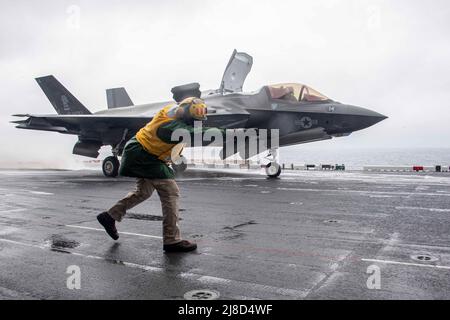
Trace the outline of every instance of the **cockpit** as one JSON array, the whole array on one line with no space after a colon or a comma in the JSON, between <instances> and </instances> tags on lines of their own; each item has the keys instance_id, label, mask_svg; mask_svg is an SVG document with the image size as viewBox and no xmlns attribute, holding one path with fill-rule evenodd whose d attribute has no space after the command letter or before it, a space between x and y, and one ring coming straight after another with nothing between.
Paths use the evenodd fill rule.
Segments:
<instances>
[{"instance_id":1,"label":"cockpit","mask_svg":"<svg viewBox=\"0 0 450 320\"><path fill-rule=\"evenodd\" d=\"M274 99L295 102L314 102L329 101L330 99L312 88L302 84L294 83L286 83L282 84L269 85L268 88L271 98Z\"/></svg>"}]
</instances>

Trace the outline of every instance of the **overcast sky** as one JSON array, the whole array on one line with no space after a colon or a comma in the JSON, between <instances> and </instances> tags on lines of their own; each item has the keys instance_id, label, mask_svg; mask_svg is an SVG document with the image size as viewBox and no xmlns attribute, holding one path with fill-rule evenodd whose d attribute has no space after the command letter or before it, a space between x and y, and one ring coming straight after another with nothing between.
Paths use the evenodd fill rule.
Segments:
<instances>
[{"instance_id":1,"label":"overcast sky","mask_svg":"<svg viewBox=\"0 0 450 320\"><path fill-rule=\"evenodd\" d=\"M69 159L77 137L48 132L17 130L10 122L12 113L56 113L34 80L38 76L53 74L93 112L106 108L105 88L125 86L135 104L170 99L170 87L193 81L199 82L204 90L218 88L225 66L233 49L247 52L254 57L253 69L244 86L244 90L254 90L266 84L284 82L299 82L307 84L335 100L369 108L389 116L388 120L348 137L317 143L318 147L328 148L371 147L406 147L417 146L449 147L450 127L450 2L445 0L379 0L242 1L12 1L0 0L0 142L3 162L20 160Z\"/></svg>"}]
</instances>

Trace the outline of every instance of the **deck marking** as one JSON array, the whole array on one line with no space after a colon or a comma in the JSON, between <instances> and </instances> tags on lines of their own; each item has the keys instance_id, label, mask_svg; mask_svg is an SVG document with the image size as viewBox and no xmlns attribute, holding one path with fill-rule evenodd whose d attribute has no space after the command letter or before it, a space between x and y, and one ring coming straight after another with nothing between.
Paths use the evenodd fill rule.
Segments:
<instances>
[{"instance_id":1,"label":"deck marking","mask_svg":"<svg viewBox=\"0 0 450 320\"><path fill-rule=\"evenodd\" d=\"M162 239L163 239L162 237L158 236L149 235L136 233L126 232L119 232L119 234L132 235L149 238ZM83 229L90 230L106 232L105 231L104 229L90 227L73 225L65 225L66 227Z\"/></svg>"},{"instance_id":2,"label":"deck marking","mask_svg":"<svg viewBox=\"0 0 450 320\"><path fill-rule=\"evenodd\" d=\"M180 274L179 273L179 277L184 279L197 281L205 285L215 285L232 286L236 286L240 288L245 288L252 291L257 291L267 293L275 293L279 295L293 297L299 299L305 298L308 294L310 290L298 290L294 289L277 287L269 285L255 283L251 282L243 281L211 276L198 274L189 272L185 272Z\"/></svg>"},{"instance_id":3,"label":"deck marking","mask_svg":"<svg viewBox=\"0 0 450 320\"><path fill-rule=\"evenodd\" d=\"M82 253L68 251L70 254L90 259L101 260L109 262L113 262L118 265L121 265L133 268L140 269L147 271L156 271L161 272L165 270L163 268L155 267L128 262L122 261L115 259L107 258L99 256L93 255L82 254ZM28 247L36 248L44 250L51 251L47 246L34 244L30 244L22 242L6 239L0 238L0 242L4 242L14 244L16 244Z\"/></svg>"},{"instance_id":4,"label":"deck marking","mask_svg":"<svg viewBox=\"0 0 450 320\"><path fill-rule=\"evenodd\" d=\"M29 209L21 208L17 208L15 209L10 209L4 210L0 210L0 213L7 213L18 212L22 212L27 210Z\"/></svg>"},{"instance_id":5,"label":"deck marking","mask_svg":"<svg viewBox=\"0 0 450 320\"><path fill-rule=\"evenodd\" d=\"M421 210L433 212L450 212L450 209L436 208L415 207L411 206L396 206L395 209L400 210Z\"/></svg>"},{"instance_id":6,"label":"deck marking","mask_svg":"<svg viewBox=\"0 0 450 320\"><path fill-rule=\"evenodd\" d=\"M385 194L393 196L411 196L415 195L420 196L445 196L449 198L450 194L445 193L441 193L409 192L398 192L384 191L386 192L381 191L359 190L354 190L348 189L344 190L334 189L320 189L302 188L282 187L278 187L274 189L285 191L292 191L315 192L320 192L324 193L329 192L354 193L360 194L364 196L371 195L383 195Z\"/></svg>"},{"instance_id":7,"label":"deck marking","mask_svg":"<svg viewBox=\"0 0 450 320\"><path fill-rule=\"evenodd\" d=\"M0 238L0 241L8 243L21 245L29 247L37 248L42 249L46 249L46 247L41 245L39 245L29 244L17 241L6 239Z\"/></svg>"},{"instance_id":8,"label":"deck marking","mask_svg":"<svg viewBox=\"0 0 450 320\"><path fill-rule=\"evenodd\" d=\"M175 276L188 280L193 280L205 284L235 285L241 288L247 288L265 293L276 293L285 296L290 296L296 298L303 298L310 292L308 291L277 287L261 284L237 280L222 278L188 272L176 273ZM95 260L99 260L117 264L120 265L146 271L159 272L164 272L168 270L160 267L156 267L128 262L94 255L91 255L68 251L70 254L81 257ZM36 248L52 252L48 247L42 245L32 244L6 239L0 238L0 242L5 242L29 247Z\"/></svg>"},{"instance_id":9,"label":"deck marking","mask_svg":"<svg viewBox=\"0 0 450 320\"><path fill-rule=\"evenodd\" d=\"M404 265L411 266L425 267L432 268L441 269L450 270L450 266L431 265L414 263L402 262L385 260L371 259L361 259L362 261L371 262L381 263L390 264Z\"/></svg>"},{"instance_id":10,"label":"deck marking","mask_svg":"<svg viewBox=\"0 0 450 320\"><path fill-rule=\"evenodd\" d=\"M54 195L54 193L51 193L39 191L35 191L27 190L29 192L33 194L40 195Z\"/></svg>"}]
</instances>

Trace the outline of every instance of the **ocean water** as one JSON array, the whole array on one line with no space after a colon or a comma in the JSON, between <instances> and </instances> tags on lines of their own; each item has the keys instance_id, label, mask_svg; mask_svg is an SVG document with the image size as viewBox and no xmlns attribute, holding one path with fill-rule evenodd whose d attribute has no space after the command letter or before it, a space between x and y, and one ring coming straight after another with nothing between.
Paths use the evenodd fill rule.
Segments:
<instances>
[{"instance_id":1,"label":"ocean water","mask_svg":"<svg viewBox=\"0 0 450 320\"><path fill-rule=\"evenodd\" d=\"M348 169L359 170L368 165L391 166L433 166L437 165L446 166L450 166L450 148L381 148L347 147L341 148L334 146L327 147L302 145L279 148L279 162L287 165L294 164L298 165L307 164L344 164ZM217 156L220 149L216 148L197 148L186 149L184 153L189 159L195 159L195 161L201 161L201 159L220 161L219 157ZM264 159L264 156L260 155L259 159ZM257 160L256 156L250 160Z\"/></svg>"},{"instance_id":2,"label":"ocean water","mask_svg":"<svg viewBox=\"0 0 450 320\"><path fill-rule=\"evenodd\" d=\"M408 166L418 165L429 166L441 165L446 166L450 166L450 148L334 148L324 148L304 146L298 146L288 147L280 149L280 162L288 164L292 163L301 164L311 163L312 164L345 164L347 168L357 170L367 165Z\"/></svg>"},{"instance_id":3,"label":"ocean water","mask_svg":"<svg viewBox=\"0 0 450 320\"><path fill-rule=\"evenodd\" d=\"M310 164L344 164L348 169L355 170L360 170L365 166L369 165L392 166L412 166L416 165L431 166L440 165L450 167L450 148L381 148L369 147L371 148L357 147L315 146L301 145L279 148L279 162L289 166L292 163L297 165ZM110 155L109 150L100 155L97 159L93 159L66 154L56 159L51 157L47 158L43 157L35 161L13 161L9 163L5 162L0 162L0 168L17 169L82 169L87 166L90 167L101 168L101 162L105 157ZM199 162L203 159L207 161L220 161L218 156L220 149L216 148L187 148L183 154L189 159ZM264 161L264 155L260 155L265 164L267 160Z\"/></svg>"}]
</instances>

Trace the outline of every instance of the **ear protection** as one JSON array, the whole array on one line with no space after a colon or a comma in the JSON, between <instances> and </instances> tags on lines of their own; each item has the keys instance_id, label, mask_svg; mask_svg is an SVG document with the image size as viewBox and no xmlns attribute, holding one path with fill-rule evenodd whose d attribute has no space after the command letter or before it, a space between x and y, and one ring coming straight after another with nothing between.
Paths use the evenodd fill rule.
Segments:
<instances>
[{"instance_id":1,"label":"ear protection","mask_svg":"<svg viewBox=\"0 0 450 320\"><path fill-rule=\"evenodd\" d=\"M201 99L193 97L190 97L185 99L179 104L180 108L183 108L186 117L188 115L191 119L203 121L207 119L207 108L205 102Z\"/></svg>"}]
</instances>

